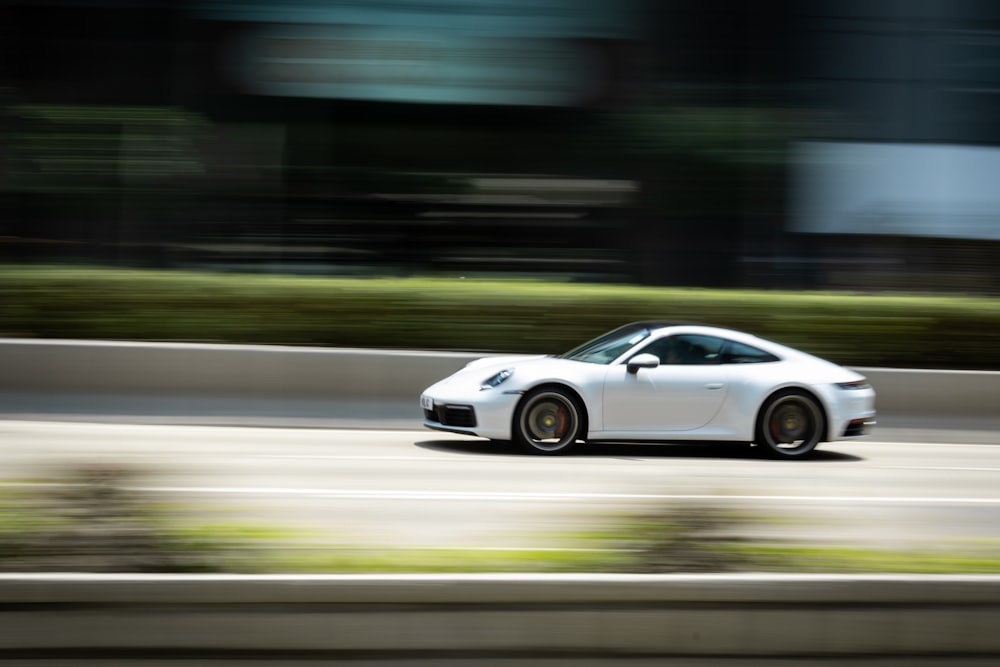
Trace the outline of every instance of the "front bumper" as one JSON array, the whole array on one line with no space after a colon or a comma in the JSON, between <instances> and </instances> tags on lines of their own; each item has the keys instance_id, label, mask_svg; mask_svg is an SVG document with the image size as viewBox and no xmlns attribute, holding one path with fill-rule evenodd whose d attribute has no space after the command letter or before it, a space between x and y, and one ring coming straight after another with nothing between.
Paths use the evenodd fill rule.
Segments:
<instances>
[{"instance_id":1,"label":"front bumper","mask_svg":"<svg viewBox=\"0 0 1000 667\"><path fill-rule=\"evenodd\" d=\"M471 401L468 396L450 395L446 393L434 392L433 387L422 395L420 399L424 426L430 429L476 436L499 440L511 440L511 422L514 410L520 397L519 392L508 393L490 390L477 393Z\"/></svg>"},{"instance_id":2,"label":"front bumper","mask_svg":"<svg viewBox=\"0 0 1000 667\"><path fill-rule=\"evenodd\" d=\"M444 427L467 429L474 429L477 425L475 407L471 405L449 404L440 404L424 409L424 418L426 422L438 424Z\"/></svg>"}]
</instances>

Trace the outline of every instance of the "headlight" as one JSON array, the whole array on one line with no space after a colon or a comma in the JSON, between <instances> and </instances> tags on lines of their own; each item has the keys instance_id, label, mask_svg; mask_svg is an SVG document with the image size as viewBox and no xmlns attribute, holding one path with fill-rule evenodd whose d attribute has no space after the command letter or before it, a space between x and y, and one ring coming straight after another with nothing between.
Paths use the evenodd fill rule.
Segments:
<instances>
[{"instance_id":1,"label":"headlight","mask_svg":"<svg viewBox=\"0 0 1000 667\"><path fill-rule=\"evenodd\" d=\"M866 389L870 388L870 385L866 379L856 381L836 383L836 386L844 390L853 390Z\"/></svg>"},{"instance_id":2,"label":"headlight","mask_svg":"<svg viewBox=\"0 0 1000 667\"><path fill-rule=\"evenodd\" d=\"M485 390L495 388L504 382L512 376L514 371L513 369L504 369L485 380L481 385L480 389Z\"/></svg>"}]
</instances>

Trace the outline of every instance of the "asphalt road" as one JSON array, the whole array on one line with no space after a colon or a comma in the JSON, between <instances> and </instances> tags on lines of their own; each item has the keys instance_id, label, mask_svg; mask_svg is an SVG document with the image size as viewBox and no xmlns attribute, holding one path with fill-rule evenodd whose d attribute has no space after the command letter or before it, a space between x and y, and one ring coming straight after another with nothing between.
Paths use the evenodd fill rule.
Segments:
<instances>
[{"instance_id":1,"label":"asphalt road","mask_svg":"<svg viewBox=\"0 0 1000 667\"><path fill-rule=\"evenodd\" d=\"M861 544L894 548L943 548L1000 539L1000 435L991 429L947 430L951 443L926 442L929 431L905 425L857 441L828 443L809 461L770 461L759 458L750 447L721 445L605 445L582 448L577 455L554 458L525 456L508 445L399 426L389 429L259 427L17 420L9 418L0 421L0 486L32 487L60 480L63 470L78 465L120 465L139 473L129 484L134 491L166 503L200 508L204 513L305 530L321 536L332 545L364 545L479 548L565 548L569 532L603 529L625 516L666 506L686 508L732 507L764 519L744 528L757 538L803 540L845 546ZM909 431L922 432L923 438L906 438Z\"/></svg>"}]
</instances>

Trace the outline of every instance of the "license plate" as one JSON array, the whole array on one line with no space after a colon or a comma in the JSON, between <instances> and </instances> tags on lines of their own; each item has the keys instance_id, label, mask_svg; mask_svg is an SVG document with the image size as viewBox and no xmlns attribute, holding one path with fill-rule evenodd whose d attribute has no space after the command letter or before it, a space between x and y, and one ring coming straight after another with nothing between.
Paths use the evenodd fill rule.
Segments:
<instances>
[{"instance_id":1,"label":"license plate","mask_svg":"<svg viewBox=\"0 0 1000 667\"><path fill-rule=\"evenodd\" d=\"M426 396L421 396L420 401L422 409L429 410L433 410L434 405L433 398Z\"/></svg>"}]
</instances>

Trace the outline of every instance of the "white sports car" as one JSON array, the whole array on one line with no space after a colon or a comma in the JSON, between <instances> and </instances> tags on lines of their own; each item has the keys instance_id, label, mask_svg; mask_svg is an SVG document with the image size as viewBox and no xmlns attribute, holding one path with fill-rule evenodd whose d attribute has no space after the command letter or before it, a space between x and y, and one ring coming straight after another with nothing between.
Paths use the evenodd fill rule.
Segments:
<instances>
[{"instance_id":1,"label":"white sports car","mask_svg":"<svg viewBox=\"0 0 1000 667\"><path fill-rule=\"evenodd\" d=\"M563 454L582 441L730 441L755 443L766 453L782 458L806 456L821 442L864 435L875 422L875 391L861 374L805 353L746 333L714 327L644 322L625 325L559 356L498 356L479 359L425 390L420 399L427 428L514 442L536 454Z\"/></svg>"}]
</instances>

